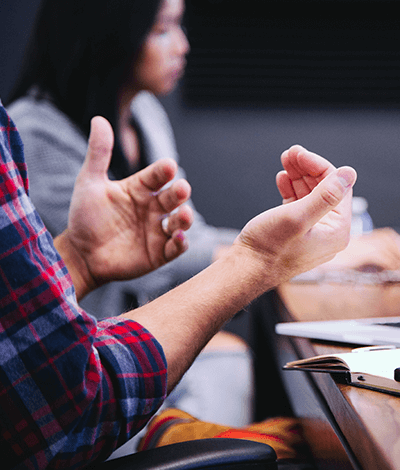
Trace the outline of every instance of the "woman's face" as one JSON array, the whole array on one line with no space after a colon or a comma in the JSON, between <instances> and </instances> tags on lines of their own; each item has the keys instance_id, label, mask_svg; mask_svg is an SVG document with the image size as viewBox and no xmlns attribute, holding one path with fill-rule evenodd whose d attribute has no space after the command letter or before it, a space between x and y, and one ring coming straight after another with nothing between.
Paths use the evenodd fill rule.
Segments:
<instances>
[{"instance_id":1,"label":"woman's face","mask_svg":"<svg viewBox=\"0 0 400 470\"><path fill-rule=\"evenodd\" d=\"M172 91L183 74L186 64L186 56L189 51L189 44L185 34L182 29L182 21L184 10L184 0L162 0L161 6L154 24L143 45L138 58L134 67L134 75L135 81L139 88L150 91L158 95L165 95Z\"/></svg>"}]
</instances>

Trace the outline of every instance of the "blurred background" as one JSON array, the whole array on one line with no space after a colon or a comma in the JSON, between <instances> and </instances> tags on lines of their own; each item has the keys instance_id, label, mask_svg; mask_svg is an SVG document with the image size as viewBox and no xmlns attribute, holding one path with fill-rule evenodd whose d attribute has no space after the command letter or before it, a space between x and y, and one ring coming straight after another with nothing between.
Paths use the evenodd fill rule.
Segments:
<instances>
[{"instance_id":1,"label":"blurred background","mask_svg":"<svg viewBox=\"0 0 400 470\"><path fill-rule=\"evenodd\" d=\"M280 154L292 144L299 143L331 160L337 166L348 164L356 168L359 174L354 194L368 199L370 213L376 227L390 226L399 229L400 185L400 23L398 12L400 0L186 0L187 10L186 24L191 48L186 75L175 92L162 100L174 126L181 163L193 188L193 201L209 224L240 228L254 215L281 202L275 186L275 175L280 168ZM0 0L0 95L4 101L10 91L21 61L39 0Z\"/></svg>"}]
</instances>

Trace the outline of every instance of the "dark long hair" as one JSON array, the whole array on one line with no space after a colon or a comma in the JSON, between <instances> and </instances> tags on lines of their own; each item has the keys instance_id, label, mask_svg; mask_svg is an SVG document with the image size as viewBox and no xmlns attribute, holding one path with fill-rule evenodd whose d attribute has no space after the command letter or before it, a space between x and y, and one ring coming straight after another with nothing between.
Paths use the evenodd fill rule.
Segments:
<instances>
[{"instance_id":1,"label":"dark long hair","mask_svg":"<svg viewBox=\"0 0 400 470\"><path fill-rule=\"evenodd\" d=\"M11 102L26 94L33 85L37 85L41 93L50 94L56 106L64 113L88 135L90 127L90 119L97 114L107 118L115 130L117 121L117 97L118 91L137 56L143 43L155 20L162 0L43 0L39 8L36 20L19 77L7 102Z\"/></svg>"}]
</instances>

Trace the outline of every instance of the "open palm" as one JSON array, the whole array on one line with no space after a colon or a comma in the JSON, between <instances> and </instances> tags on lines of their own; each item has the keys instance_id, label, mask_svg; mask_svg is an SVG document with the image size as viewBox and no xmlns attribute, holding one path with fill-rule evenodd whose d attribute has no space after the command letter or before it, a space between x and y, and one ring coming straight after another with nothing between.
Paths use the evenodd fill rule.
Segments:
<instances>
[{"instance_id":1,"label":"open palm","mask_svg":"<svg viewBox=\"0 0 400 470\"><path fill-rule=\"evenodd\" d=\"M171 160L162 160L121 181L110 181L107 175L113 143L113 135L111 127L105 119L97 117L93 119L86 160L77 178L72 198L68 226L69 240L80 254L97 285L113 280L133 278L149 272L180 255L186 248L186 239L184 233L191 225L193 216L190 208L182 205L190 196L190 185L184 180L177 181L165 189L160 189L167 183L172 180L176 172L176 163ZM163 230L161 220L169 215L167 230Z\"/></svg>"}]
</instances>

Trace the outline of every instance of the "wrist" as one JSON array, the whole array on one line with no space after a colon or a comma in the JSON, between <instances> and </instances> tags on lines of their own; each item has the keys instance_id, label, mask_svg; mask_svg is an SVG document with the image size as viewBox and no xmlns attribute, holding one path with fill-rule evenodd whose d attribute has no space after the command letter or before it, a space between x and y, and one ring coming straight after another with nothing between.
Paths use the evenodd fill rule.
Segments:
<instances>
[{"instance_id":1,"label":"wrist","mask_svg":"<svg viewBox=\"0 0 400 470\"><path fill-rule=\"evenodd\" d=\"M61 256L65 264L72 279L75 289L78 301L80 300L97 287L96 283L91 275L86 263L80 252L76 248L69 238L68 229L54 239L54 245Z\"/></svg>"},{"instance_id":2,"label":"wrist","mask_svg":"<svg viewBox=\"0 0 400 470\"><path fill-rule=\"evenodd\" d=\"M279 283L279 271L273 260L269 262L267 257L259 253L255 250L240 243L242 242L235 241L230 250L221 260L227 264L227 271L232 273L237 273L238 278L234 281L239 283L244 294L247 297L246 304L273 288Z\"/></svg>"}]
</instances>

